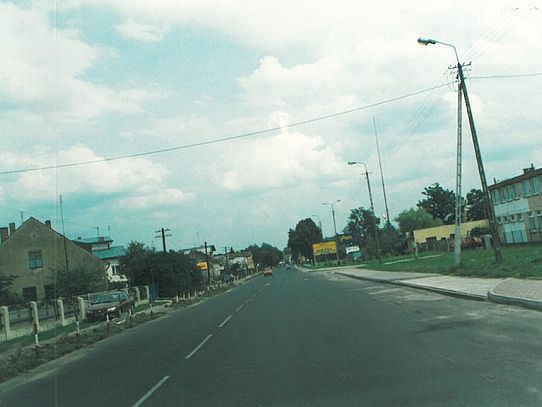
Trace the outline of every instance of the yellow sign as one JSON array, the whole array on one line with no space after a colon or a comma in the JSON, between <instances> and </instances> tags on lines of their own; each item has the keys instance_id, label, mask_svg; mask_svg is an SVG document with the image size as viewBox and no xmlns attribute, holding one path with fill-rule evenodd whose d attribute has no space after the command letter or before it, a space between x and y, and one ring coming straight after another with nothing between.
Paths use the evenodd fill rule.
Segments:
<instances>
[{"instance_id":1,"label":"yellow sign","mask_svg":"<svg viewBox=\"0 0 542 407\"><path fill-rule=\"evenodd\" d=\"M198 264L197 262L197 267L201 270L207 270L207 263L205 262L199 262Z\"/></svg>"},{"instance_id":2,"label":"yellow sign","mask_svg":"<svg viewBox=\"0 0 542 407\"><path fill-rule=\"evenodd\" d=\"M313 244L313 250L314 256L317 256L325 254L333 254L337 252L336 243L333 241L329 241L331 242L327 242L317 243Z\"/></svg>"}]
</instances>

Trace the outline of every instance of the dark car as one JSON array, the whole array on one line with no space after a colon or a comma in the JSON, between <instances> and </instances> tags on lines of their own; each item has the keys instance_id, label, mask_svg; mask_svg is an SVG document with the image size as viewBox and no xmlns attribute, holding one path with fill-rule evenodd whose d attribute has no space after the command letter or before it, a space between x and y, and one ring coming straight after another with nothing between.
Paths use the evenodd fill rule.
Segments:
<instances>
[{"instance_id":1,"label":"dark car","mask_svg":"<svg viewBox=\"0 0 542 407\"><path fill-rule=\"evenodd\" d=\"M110 319L114 317L120 317L131 309L133 313L135 310L135 306L134 302L126 292L122 291L114 292L100 294L88 308L86 313L87 321L105 320L108 314Z\"/></svg>"}]
</instances>

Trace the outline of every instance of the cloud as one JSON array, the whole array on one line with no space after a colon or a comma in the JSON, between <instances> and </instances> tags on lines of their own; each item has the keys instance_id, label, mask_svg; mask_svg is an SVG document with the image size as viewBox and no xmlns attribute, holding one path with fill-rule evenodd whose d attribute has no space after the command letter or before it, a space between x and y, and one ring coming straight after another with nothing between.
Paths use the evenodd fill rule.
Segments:
<instances>
[{"instance_id":1,"label":"cloud","mask_svg":"<svg viewBox=\"0 0 542 407\"><path fill-rule=\"evenodd\" d=\"M128 114L142 112L142 104L157 97L157 93L139 88L120 90L84 79L85 74L94 66L100 57L112 57L111 52L88 44L80 39L81 34L78 30L69 28L62 29L52 27L46 11L39 8L22 8L10 3L0 3L0 37L3 43L10 45L3 48L2 65L0 72L0 93L3 103L43 114L51 114L53 118L76 119L90 119L110 111Z\"/></svg>"},{"instance_id":2,"label":"cloud","mask_svg":"<svg viewBox=\"0 0 542 407\"><path fill-rule=\"evenodd\" d=\"M164 34L169 31L169 26L158 26L137 22L131 19L129 19L116 26L117 31L125 38L132 39L148 43L160 41L163 39Z\"/></svg>"}]
</instances>

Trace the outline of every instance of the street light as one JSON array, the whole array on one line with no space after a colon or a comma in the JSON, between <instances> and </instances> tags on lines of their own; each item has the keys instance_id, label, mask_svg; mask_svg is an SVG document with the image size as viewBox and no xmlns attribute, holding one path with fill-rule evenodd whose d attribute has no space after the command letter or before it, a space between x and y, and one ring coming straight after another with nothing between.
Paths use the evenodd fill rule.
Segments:
<instances>
[{"instance_id":1,"label":"street light","mask_svg":"<svg viewBox=\"0 0 542 407\"><path fill-rule=\"evenodd\" d=\"M335 200L337 201L331 202L323 202L322 205L330 205L332 209L332 215L334 228L334 232L336 247L336 255L337 265L339 262L339 255L338 251L339 249L337 233L336 224L335 214L334 205L342 200L340 199Z\"/></svg>"},{"instance_id":2,"label":"street light","mask_svg":"<svg viewBox=\"0 0 542 407\"><path fill-rule=\"evenodd\" d=\"M370 206L372 214L374 230L374 236L377 246L377 257L380 263L382 262L381 255L381 251L380 238L377 230L376 219L372 195L370 184L369 175L366 163L361 161L359 162L353 161L349 161L347 165L363 165L365 170L364 174L366 178L369 196L370 202Z\"/></svg>"},{"instance_id":3,"label":"street light","mask_svg":"<svg viewBox=\"0 0 542 407\"><path fill-rule=\"evenodd\" d=\"M460 81L458 92L462 92L464 97L475 154L482 188L485 200L487 216L491 234L496 263L503 263L503 258L500 246L499 238L495 216L494 208L488 188L480 149L478 141L477 133L473 117L469 98L464 76L462 65L460 62L457 51L454 45L429 38L418 38L418 43L426 46L429 44L441 44L453 48L456 57L458 73ZM458 95L458 101L460 105L458 107L458 114L461 110L461 101ZM457 207L456 210L456 225L458 221L457 218ZM460 154L460 145L458 145L459 156ZM458 128L458 137L460 137L460 131ZM459 194L455 198L460 199ZM458 125L460 123L458 116ZM454 257L454 266L456 261Z\"/></svg>"},{"instance_id":4,"label":"street light","mask_svg":"<svg viewBox=\"0 0 542 407\"><path fill-rule=\"evenodd\" d=\"M461 263L461 225L462 203L461 195L462 185L462 90L463 84L461 80L458 86L458 94L457 129L456 165L456 186L455 219L454 242L454 248L453 267L456 268L460 267ZM456 48L451 44L440 42L436 40L427 38L419 38L418 43L422 45L434 44L438 43L453 48L456 58L458 70L462 68Z\"/></svg>"},{"instance_id":5,"label":"street light","mask_svg":"<svg viewBox=\"0 0 542 407\"><path fill-rule=\"evenodd\" d=\"M318 220L320 232L322 236L322 238L324 237L323 232L321 218L317 215L313 214L312 216L311 214L311 217L319 219Z\"/></svg>"}]
</instances>

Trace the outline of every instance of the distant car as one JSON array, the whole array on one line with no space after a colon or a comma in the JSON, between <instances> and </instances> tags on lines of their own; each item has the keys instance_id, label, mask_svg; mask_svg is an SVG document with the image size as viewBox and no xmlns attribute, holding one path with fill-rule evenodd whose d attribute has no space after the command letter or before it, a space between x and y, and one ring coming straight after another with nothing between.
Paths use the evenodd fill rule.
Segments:
<instances>
[{"instance_id":1,"label":"distant car","mask_svg":"<svg viewBox=\"0 0 542 407\"><path fill-rule=\"evenodd\" d=\"M89 322L100 320L105 320L107 315L109 315L110 319L114 317L120 317L131 309L133 313L135 310L135 306L134 302L126 292L122 291L112 292L101 294L96 298L88 308L86 313L86 317Z\"/></svg>"},{"instance_id":2,"label":"distant car","mask_svg":"<svg viewBox=\"0 0 542 407\"><path fill-rule=\"evenodd\" d=\"M265 277L270 276L274 275L273 274L273 272L271 268L266 268L263 273L263 274Z\"/></svg>"}]
</instances>

